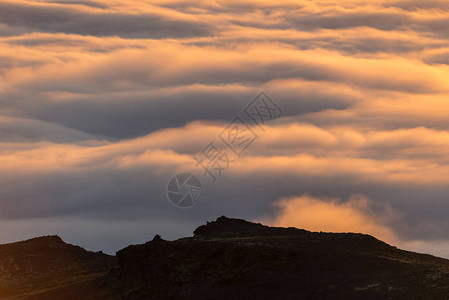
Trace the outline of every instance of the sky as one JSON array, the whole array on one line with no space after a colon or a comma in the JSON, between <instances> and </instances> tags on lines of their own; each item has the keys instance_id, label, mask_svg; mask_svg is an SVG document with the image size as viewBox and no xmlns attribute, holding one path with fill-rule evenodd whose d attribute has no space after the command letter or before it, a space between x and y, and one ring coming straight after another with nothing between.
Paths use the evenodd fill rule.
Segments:
<instances>
[{"instance_id":1,"label":"sky","mask_svg":"<svg viewBox=\"0 0 449 300\"><path fill-rule=\"evenodd\" d=\"M48 234L58 234L67 242L80 245L90 250L112 253L130 244L144 243L157 234L168 240L190 235L196 227L223 215L279 226L292 226L314 231L357 232L369 234L401 248L449 257L449 3L445 1L400 1L206 0L202 1L182 0L51 0L1 0L0 5L0 234L0 244ZM201 197L194 207L178 208L167 198L167 186L173 175L190 172L201 181ZM208 145L216 145L230 162L214 180L193 157L203 154ZM262 125L248 117L244 110L257 102L262 91L283 111ZM239 155L229 151L223 138L236 121L255 137Z\"/></svg>"}]
</instances>

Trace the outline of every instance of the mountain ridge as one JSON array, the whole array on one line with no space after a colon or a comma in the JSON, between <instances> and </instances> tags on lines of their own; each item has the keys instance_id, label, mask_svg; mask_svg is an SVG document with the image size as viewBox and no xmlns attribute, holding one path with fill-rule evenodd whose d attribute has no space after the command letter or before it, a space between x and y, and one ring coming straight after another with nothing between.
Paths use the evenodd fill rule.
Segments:
<instances>
[{"instance_id":1,"label":"mountain ridge","mask_svg":"<svg viewBox=\"0 0 449 300\"><path fill-rule=\"evenodd\" d=\"M8 298L2 298L4 287L0 286L0 299L22 299L32 300L55 299L119 299L123 300L146 299L246 299L250 298L275 299L446 299L449 294L449 260L426 254L420 254L395 248L369 235L354 233L335 233L311 232L303 229L274 227L222 216L195 229L194 236L168 241L157 235L147 243L129 246L117 252L115 257L85 250L80 247L67 244L58 236L46 236L0 246L0 278L16 271L13 265L7 263L12 259L22 265L22 271L35 286L21 291L23 280L9 286ZM40 256L41 263L29 261L30 256ZM11 292L16 287L16 294Z\"/></svg>"}]
</instances>

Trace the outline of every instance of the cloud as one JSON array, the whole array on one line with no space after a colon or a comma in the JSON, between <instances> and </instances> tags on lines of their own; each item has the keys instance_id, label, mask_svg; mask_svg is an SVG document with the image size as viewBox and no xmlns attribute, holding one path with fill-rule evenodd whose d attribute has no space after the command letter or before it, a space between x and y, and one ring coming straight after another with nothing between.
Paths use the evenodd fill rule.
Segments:
<instances>
[{"instance_id":1,"label":"cloud","mask_svg":"<svg viewBox=\"0 0 449 300\"><path fill-rule=\"evenodd\" d=\"M378 206L377 211L371 208L377 205L362 195L354 195L345 201L333 198L318 198L306 194L301 196L285 198L281 199L274 203L277 212L274 217L256 220L271 226L301 228L312 231L337 232L343 233L348 232L369 234L383 241L410 251L414 251L422 253L429 253L443 257L449 257L448 245L446 241L407 240L400 236L389 224L393 221L401 221L401 216L398 212L393 211L389 205Z\"/></svg>"},{"instance_id":2,"label":"cloud","mask_svg":"<svg viewBox=\"0 0 449 300\"><path fill-rule=\"evenodd\" d=\"M194 122L183 128L161 130L143 137L119 142L109 142L97 140L78 141L74 144L57 144L48 142L4 143L0 157L1 210L0 215L8 219L72 216L89 216L98 220L114 218L118 220L148 216L172 214L173 210L166 199L165 188L170 177L179 172L192 172L198 175L209 191L204 197L202 207L185 216L189 219L198 216L205 219L212 214L235 214L236 209L245 217L263 214L270 209L272 201L280 196L307 192L323 194L332 197L343 197L356 191L362 192L377 202L388 201L395 208L407 213L403 223L415 225L414 231L397 225L396 230L403 230L413 237L442 238L447 232L440 225L446 218L435 214L444 209L447 181L445 175L448 171L446 165L436 165L435 159L444 154L433 147L424 148L427 152L421 158L412 153L407 160L403 149L413 149L422 143L411 133L398 131L397 136L390 136L384 132L357 132L352 129L331 128L327 129L313 127L309 125L279 125L266 127L264 132L258 131L260 139L250 147L243 158L232 157L233 163L216 185L211 185L210 178L204 175L190 155L201 150L222 131L226 123L208 123ZM394 142L382 157L378 155L377 144L390 144ZM423 210L423 194L435 200L433 206ZM432 237L427 233L428 228L439 227L439 231L432 230ZM363 157L370 153L367 148L374 153L373 158ZM417 129L424 135L432 134L422 129ZM403 191L407 191L407 201L404 201Z\"/></svg>"},{"instance_id":3,"label":"cloud","mask_svg":"<svg viewBox=\"0 0 449 300\"><path fill-rule=\"evenodd\" d=\"M344 13L333 15L319 15L290 16L287 21L296 27L302 29L315 29L319 28L334 29L338 29L354 27L369 27L384 30L395 30L400 29L406 25L408 25L412 22L408 16L403 14L391 11L369 12L356 11L358 12Z\"/></svg>"},{"instance_id":4,"label":"cloud","mask_svg":"<svg viewBox=\"0 0 449 300\"><path fill-rule=\"evenodd\" d=\"M408 0L404 0L402 1L396 1L393 3L387 3L386 6L397 7L406 10L410 11L429 10L443 10L445 11L449 9L449 6L447 2L439 0L433 0L422 2L424 1Z\"/></svg>"},{"instance_id":5,"label":"cloud","mask_svg":"<svg viewBox=\"0 0 449 300\"><path fill-rule=\"evenodd\" d=\"M49 141L53 142L74 143L80 141L100 139L101 137L91 135L55 124L31 119L16 118L8 117L0 117L0 124L1 128L0 133L0 141L17 143L18 142Z\"/></svg>"},{"instance_id":6,"label":"cloud","mask_svg":"<svg viewBox=\"0 0 449 300\"><path fill-rule=\"evenodd\" d=\"M59 32L73 34L100 36L122 36L132 38L147 38L182 37L204 35L210 35L213 30L209 25L193 18L182 18L179 13L171 16L164 14L160 14L148 11L138 14L128 13L124 11L119 12L112 10L106 10L88 2L88 6L71 5L68 1L60 4L25 1L16 2L2 1L0 8L1 23L8 26L16 26L24 28L29 32Z\"/></svg>"},{"instance_id":7,"label":"cloud","mask_svg":"<svg viewBox=\"0 0 449 300\"><path fill-rule=\"evenodd\" d=\"M345 202L342 202L337 199L325 199L315 198L309 195L301 195L303 196L282 199L275 203L278 212L273 220L264 220L264 222L273 226L302 228L312 231L341 232L348 232L363 233L372 235L387 242L396 242L398 239L394 231L385 224L393 217L391 209L387 206L380 212L375 212L370 209L371 202L362 195L357 195L353 196Z\"/></svg>"},{"instance_id":8,"label":"cloud","mask_svg":"<svg viewBox=\"0 0 449 300\"><path fill-rule=\"evenodd\" d=\"M3 241L15 240L28 226L30 235L67 225L60 232L79 242L88 225L93 229L86 246L100 250L96 237L107 236L108 251L113 252L121 245L145 240L145 234L162 233L174 237L193 231L194 226L221 215L255 219L276 214L273 203L282 198L285 214L321 211L347 216L348 223L335 219L307 219L319 232L322 223L332 230L364 231L387 238L394 234L414 247L444 252L449 231L447 216L449 127L447 98L449 94L447 58L449 51L446 26L449 15L444 2L382 1L325 1L202 1L178 0L136 1L27 1L2 1L0 8L0 223L17 225L17 229L2 237ZM225 147L217 136L236 115L244 115L242 109L261 91L265 91L283 108L285 114L262 129L253 126L259 137L241 157L233 157L229 168L214 185L190 156L214 141ZM165 191L168 180L178 172L193 172L203 181L204 193L199 205L190 210L177 210L167 201ZM137 231L125 241L122 232ZM385 219L380 215L391 210L392 219ZM365 198L350 198L361 193ZM141 231L138 227L155 226Z\"/></svg>"}]
</instances>

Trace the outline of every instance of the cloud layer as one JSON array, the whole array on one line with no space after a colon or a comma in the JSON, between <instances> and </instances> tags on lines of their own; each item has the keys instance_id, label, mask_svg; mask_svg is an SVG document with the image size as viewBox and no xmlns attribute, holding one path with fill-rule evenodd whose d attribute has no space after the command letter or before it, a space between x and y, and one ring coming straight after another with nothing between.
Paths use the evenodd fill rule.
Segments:
<instances>
[{"instance_id":1,"label":"cloud layer","mask_svg":"<svg viewBox=\"0 0 449 300\"><path fill-rule=\"evenodd\" d=\"M58 233L91 249L112 252L127 244L146 241L156 232L174 239L192 231L195 226L223 214L317 230L339 230L371 233L399 245L448 256L448 214L449 110L449 66L448 4L443 1L329 1L207 1L171 0L139 1L27 1L0 2L0 222L10 229L0 234L0 243L41 234ZM218 135L260 91L266 91L283 109L285 115L262 128L252 127L259 137L241 157L233 157L229 168L213 185L191 157L212 141L220 141ZM188 210L178 210L166 200L166 184L178 172L193 172L203 181L203 196L198 205ZM329 215L350 216L347 222L322 217L326 211ZM387 212L393 212L388 219L380 217Z\"/></svg>"}]
</instances>

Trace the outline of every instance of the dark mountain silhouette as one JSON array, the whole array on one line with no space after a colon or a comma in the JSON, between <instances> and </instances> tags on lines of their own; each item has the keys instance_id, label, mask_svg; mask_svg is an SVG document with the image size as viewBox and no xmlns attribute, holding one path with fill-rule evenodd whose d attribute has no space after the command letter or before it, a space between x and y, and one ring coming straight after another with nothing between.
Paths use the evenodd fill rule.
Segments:
<instances>
[{"instance_id":1,"label":"dark mountain silhouette","mask_svg":"<svg viewBox=\"0 0 449 300\"><path fill-rule=\"evenodd\" d=\"M116 258L102 254L89 252L75 246L65 244L57 237L46 237L0 246L1 299L187 299L449 299L449 260L401 250L391 246L368 235L349 233L316 233L294 228L274 228L237 219L221 217L215 221L199 227L193 232L195 236L167 242L157 235L147 244L129 246L117 252Z\"/></svg>"}]
</instances>

